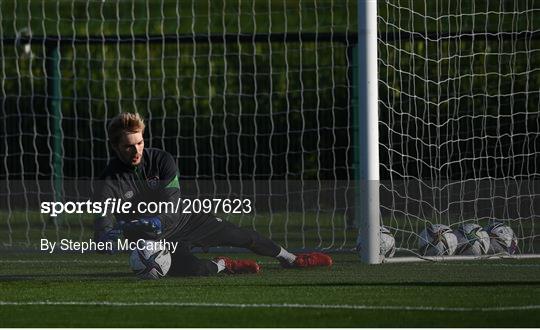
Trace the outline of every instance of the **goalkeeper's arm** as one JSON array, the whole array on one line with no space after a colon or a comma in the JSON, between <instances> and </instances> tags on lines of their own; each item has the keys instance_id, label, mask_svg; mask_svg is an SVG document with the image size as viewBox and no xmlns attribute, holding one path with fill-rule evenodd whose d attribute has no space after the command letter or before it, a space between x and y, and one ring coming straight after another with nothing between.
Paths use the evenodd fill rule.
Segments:
<instances>
[{"instance_id":1,"label":"goalkeeper's arm","mask_svg":"<svg viewBox=\"0 0 540 330\"><path fill-rule=\"evenodd\" d=\"M97 251L100 252L104 252L113 253L116 251L117 239L122 235L122 231L120 227L115 225L115 220L113 215L109 214L105 216L99 216L94 219L94 240L97 242L105 242L103 243L112 242L113 249L109 251ZM112 196L109 189L108 190L105 186L98 190L95 196L95 200L99 200L100 201Z\"/></svg>"}]
</instances>

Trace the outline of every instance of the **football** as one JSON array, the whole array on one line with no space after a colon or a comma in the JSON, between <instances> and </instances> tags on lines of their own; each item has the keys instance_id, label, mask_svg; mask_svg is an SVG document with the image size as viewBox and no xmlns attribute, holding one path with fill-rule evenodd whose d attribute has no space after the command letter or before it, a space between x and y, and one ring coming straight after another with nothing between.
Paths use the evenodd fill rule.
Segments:
<instances>
[{"instance_id":1,"label":"football","mask_svg":"<svg viewBox=\"0 0 540 330\"><path fill-rule=\"evenodd\" d=\"M472 223L468 223L461 225L457 230L453 231L456 236L458 241L458 245L456 250L456 254L465 255L480 255L487 254L490 246L490 239L488 234L480 225Z\"/></svg>"},{"instance_id":2,"label":"football","mask_svg":"<svg viewBox=\"0 0 540 330\"><path fill-rule=\"evenodd\" d=\"M501 253L514 254L518 251L517 242L517 238L512 228L508 226L501 222L493 222L486 227L486 231L489 236L490 240L490 244L489 253Z\"/></svg>"},{"instance_id":3,"label":"football","mask_svg":"<svg viewBox=\"0 0 540 330\"><path fill-rule=\"evenodd\" d=\"M149 244L143 249L136 249L132 251L129 261L130 267L137 277L144 279L158 279L166 275L171 265L171 255L167 249L156 249L153 244Z\"/></svg>"},{"instance_id":4,"label":"football","mask_svg":"<svg viewBox=\"0 0 540 330\"><path fill-rule=\"evenodd\" d=\"M457 247L457 237L448 226L441 224L428 224L424 230L420 233L418 241L418 246L420 254L426 256L430 256L453 255Z\"/></svg>"},{"instance_id":5,"label":"football","mask_svg":"<svg viewBox=\"0 0 540 330\"><path fill-rule=\"evenodd\" d=\"M396 250L395 245L395 239L389 229L381 225L380 230L380 254L381 258L390 258L394 256ZM362 246L361 241L357 241L357 245L356 250L360 253Z\"/></svg>"},{"instance_id":6,"label":"football","mask_svg":"<svg viewBox=\"0 0 540 330\"><path fill-rule=\"evenodd\" d=\"M380 255L385 258L390 258L394 256L396 250L395 243L395 239L389 229L383 226L381 226L380 235Z\"/></svg>"}]
</instances>

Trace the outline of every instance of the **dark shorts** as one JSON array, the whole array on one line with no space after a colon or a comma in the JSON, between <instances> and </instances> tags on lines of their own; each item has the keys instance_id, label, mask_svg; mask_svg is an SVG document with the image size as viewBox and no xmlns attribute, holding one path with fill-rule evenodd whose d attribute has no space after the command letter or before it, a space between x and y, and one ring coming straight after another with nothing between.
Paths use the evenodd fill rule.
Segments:
<instances>
[{"instance_id":1,"label":"dark shorts","mask_svg":"<svg viewBox=\"0 0 540 330\"><path fill-rule=\"evenodd\" d=\"M247 238L238 237L238 231L247 231L228 221L217 217L212 214L194 214L189 220L186 226L184 226L180 232L172 236L169 240L178 241L183 245L187 245L191 247L201 247L206 251L209 247L224 246L241 246Z\"/></svg>"}]
</instances>

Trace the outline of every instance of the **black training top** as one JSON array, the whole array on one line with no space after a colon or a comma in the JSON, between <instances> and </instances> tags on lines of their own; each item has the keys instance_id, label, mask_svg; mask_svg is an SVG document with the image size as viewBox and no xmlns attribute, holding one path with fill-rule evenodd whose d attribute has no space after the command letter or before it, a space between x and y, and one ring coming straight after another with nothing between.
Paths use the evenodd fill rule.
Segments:
<instances>
[{"instance_id":1,"label":"black training top","mask_svg":"<svg viewBox=\"0 0 540 330\"><path fill-rule=\"evenodd\" d=\"M149 202L169 202L176 206L180 198L177 167L172 155L165 151L153 148L144 148L141 161L138 166L126 165L116 157L110 160L98 182L94 201L98 201L105 206L105 201L109 199L109 209L106 216L97 218L95 222L95 235L98 236L105 231L112 229L114 225L114 217L118 221L128 221L152 217L158 217L162 225L162 235L158 238L168 238L182 229L188 221L188 217L170 211L158 214L139 213L138 203L145 203L145 209ZM110 215L111 204L114 197L117 203L131 202L133 207L127 212L116 212Z\"/></svg>"}]
</instances>

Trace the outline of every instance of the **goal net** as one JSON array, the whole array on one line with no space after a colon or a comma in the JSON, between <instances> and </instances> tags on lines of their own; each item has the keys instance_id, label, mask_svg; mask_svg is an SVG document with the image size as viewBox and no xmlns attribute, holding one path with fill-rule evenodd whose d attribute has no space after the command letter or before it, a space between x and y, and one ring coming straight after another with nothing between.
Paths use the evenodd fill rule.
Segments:
<instances>
[{"instance_id":1,"label":"goal net","mask_svg":"<svg viewBox=\"0 0 540 330\"><path fill-rule=\"evenodd\" d=\"M40 201L85 201L94 188L94 181L114 153L107 143L106 122L121 111L140 112L146 119L145 145L171 152L178 166L183 193L189 198L248 198L254 201L254 212L242 214L218 214L237 224L250 227L292 249L325 249L355 251L357 241L359 151L363 148L358 139L360 108L358 59L364 45L358 45L357 1L190 0L182 1L96 1L64 0L55 2L18 0L0 3L0 155L0 244L5 247L36 247L40 238L85 240L92 236L93 214L73 214L52 218L40 212ZM419 256L418 235L431 224L444 224L455 230L462 224L475 223L484 226L497 219L507 225L517 234L519 253L530 254L539 251L536 220L539 214L540 92L540 4L532 0L514 1L387 0L377 2L378 99L380 221L396 239L397 256Z\"/></svg>"},{"instance_id":2,"label":"goal net","mask_svg":"<svg viewBox=\"0 0 540 330\"><path fill-rule=\"evenodd\" d=\"M494 221L499 221L512 228L518 239L518 253L533 254L539 251L540 177L540 4L533 1L439 1L381 1L378 6L379 94L379 135L381 182L380 188L382 223L395 234L399 250L415 255L421 254L418 249L419 233L430 224L444 224L455 230L462 224L476 223L484 227Z\"/></svg>"},{"instance_id":3,"label":"goal net","mask_svg":"<svg viewBox=\"0 0 540 330\"><path fill-rule=\"evenodd\" d=\"M181 188L188 198L251 198L254 204L253 212L244 214L219 214L235 223L252 228L290 248L307 249L342 249L354 247L356 236L350 211L353 207L351 170L353 154L351 114L353 50L355 43L355 4L351 1L242 1L238 0L200 1L97 1L63 0L58 2L18 0L0 3L1 101L0 139L2 144L0 242L4 246L35 246L41 238L82 240L92 236L93 215L75 214L53 218L39 212L40 201L84 201L93 188L91 180L101 173L113 151L107 143L106 122L121 111L140 112L146 120L145 145L170 152L178 164Z\"/></svg>"}]
</instances>

